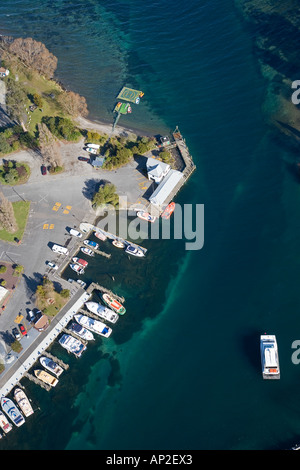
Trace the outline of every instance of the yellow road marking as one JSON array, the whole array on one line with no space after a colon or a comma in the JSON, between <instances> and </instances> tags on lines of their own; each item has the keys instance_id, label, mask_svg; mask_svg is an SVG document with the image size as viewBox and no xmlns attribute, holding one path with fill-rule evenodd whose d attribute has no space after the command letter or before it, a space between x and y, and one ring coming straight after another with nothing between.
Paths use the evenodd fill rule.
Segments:
<instances>
[{"instance_id":1,"label":"yellow road marking","mask_svg":"<svg viewBox=\"0 0 300 470\"><path fill-rule=\"evenodd\" d=\"M66 209L71 210L72 206L66 206Z\"/></svg>"},{"instance_id":2,"label":"yellow road marking","mask_svg":"<svg viewBox=\"0 0 300 470\"><path fill-rule=\"evenodd\" d=\"M53 229L54 228L54 224L51 224L49 227L49 229Z\"/></svg>"},{"instance_id":3,"label":"yellow road marking","mask_svg":"<svg viewBox=\"0 0 300 470\"><path fill-rule=\"evenodd\" d=\"M44 224L43 227L43 229L48 229L49 225L50 224Z\"/></svg>"},{"instance_id":4,"label":"yellow road marking","mask_svg":"<svg viewBox=\"0 0 300 470\"><path fill-rule=\"evenodd\" d=\"M69 212L69 210L64 210L63 212L64 214L68 214Z\"/></svg>"}]
</instances>

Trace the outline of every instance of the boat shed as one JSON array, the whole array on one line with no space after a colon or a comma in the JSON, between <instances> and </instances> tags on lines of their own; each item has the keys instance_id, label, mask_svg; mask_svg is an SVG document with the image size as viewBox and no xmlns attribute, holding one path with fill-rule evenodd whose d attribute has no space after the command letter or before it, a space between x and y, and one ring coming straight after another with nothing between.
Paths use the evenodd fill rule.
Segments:
<instances>
[{"instance_id":1,"label":"boat shed","mask_svg":"<svg viewBox=\"0 0 300 470\"><path fill-rule=\"evenodd\" d=\"M167 164L163 162L150 157L147 160L146 165L148 177L149 180L152 180L156 182L156 183L160 183L164 177L168 174L171 168L170 165Z\"/></svg>"},{"instance_id":2,"label":"boat shed","mask_svg":"<svg viewBox=\"0 0 300 470\"><path fill-rule=\"evenodd\" d=\"M102 167L105 159L105 157L96 156L92 161L91 164L95 169L98 169Z\"/></svg>"},{"instance_id":3,"label":"boat shed","mask_svg":"<svg viewBox=\"0 0 300 470\"><path fill-rule=\"evenodd\" d=\"M170 170L166 177L164 178L150 197L149 200L154 206L161 207L171 193L179 182L183 177L183 173L176 170Z\"/></svg>"}]
</instances>

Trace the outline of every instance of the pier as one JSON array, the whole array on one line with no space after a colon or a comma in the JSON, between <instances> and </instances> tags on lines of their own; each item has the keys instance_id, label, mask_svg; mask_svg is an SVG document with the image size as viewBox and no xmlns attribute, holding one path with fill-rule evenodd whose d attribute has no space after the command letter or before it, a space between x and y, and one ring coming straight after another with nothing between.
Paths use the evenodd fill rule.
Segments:
<instances>
[{"instance_id":1,"label":"pier","mask_svg":"<svg viewBox=\"0 0 300 470\"><path fill-rule=\"evenodd\" d=\"M102 286L97 283L92 282L87 289L86 292L91 295L93 291L94 290L98 290L103 293L106 293L118 300L120 303L124 303L125 301L125 299L121 296L119 296L114 293L108 289Z\"/></svg>"}]
</instances>

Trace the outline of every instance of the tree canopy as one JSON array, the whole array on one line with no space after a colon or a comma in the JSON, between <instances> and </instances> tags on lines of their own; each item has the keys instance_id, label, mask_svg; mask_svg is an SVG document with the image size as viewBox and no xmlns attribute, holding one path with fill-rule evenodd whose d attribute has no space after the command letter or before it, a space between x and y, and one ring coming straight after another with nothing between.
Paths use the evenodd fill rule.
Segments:
<instances>
[{"instance_id":1,"label":"tree canopy","mask_svg":"<svg viewBox=\"0 0 300 470\"><path fill-rule=\"evenodd\" d=\"M109 205L113 205L116 209L118 207L119 203L119 197L117 193L116 192L116 187L111 183L106 183L102 185L101 185L98 191L94 194L92 202L93 207L96 208L99 206Z\"/></svg>"}]
</instances>

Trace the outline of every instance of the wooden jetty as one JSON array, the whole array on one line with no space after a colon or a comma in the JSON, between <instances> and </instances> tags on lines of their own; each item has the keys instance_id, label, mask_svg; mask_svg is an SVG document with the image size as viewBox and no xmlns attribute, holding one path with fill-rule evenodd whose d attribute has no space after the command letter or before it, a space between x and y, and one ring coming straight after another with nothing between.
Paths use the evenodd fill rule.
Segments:
<instances>
[{"instance_id":1,"label":"wooden jetty","mask_svg":"<svg viewBox=\"0 0 300 470\"><path fill-rule=\"evenodd\" d=\"M23 375L33 382L40 386L48 391L51 390L51 386L40 380L35 376L34 375L27 372L23 372L25 373Z\"/></svg>"},{"instance_id":2,"label":"wooden jetty","mask_svg":"<svg viewBox=\"0 0 300 470\"><path fill-rule=\"evenodd\" d=\"M77 339L81 339L79 340L85 345L89 344L87 343L89 342L78 335L73 331L67 328L63 328L63 330L61 331L63 331L67 334L72 336Z\"/></svg>"},{"instance_id":3,"label":"wooden jetty","mask_svg":"<svg viewBox=\"0 0 300 470\"><path fill-rule=\"evenodd\" d=\"M121 303L124 303L125 301L126 300L122 297L117 295L108 289L98 284L99 283L92 282L89 286L86 291L88 294L92 294L93 290L98 290L103 293L106 293L110 295L116 299Z\"/></svg>"}]
</instances>

